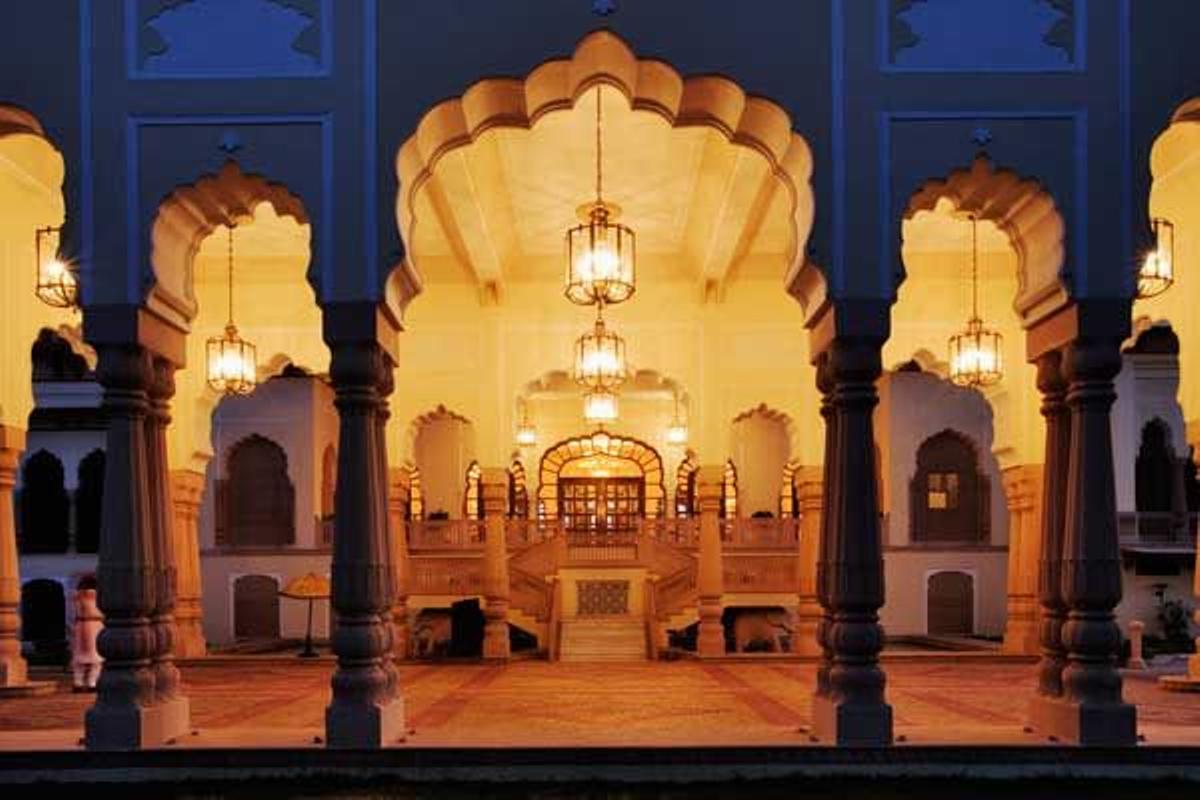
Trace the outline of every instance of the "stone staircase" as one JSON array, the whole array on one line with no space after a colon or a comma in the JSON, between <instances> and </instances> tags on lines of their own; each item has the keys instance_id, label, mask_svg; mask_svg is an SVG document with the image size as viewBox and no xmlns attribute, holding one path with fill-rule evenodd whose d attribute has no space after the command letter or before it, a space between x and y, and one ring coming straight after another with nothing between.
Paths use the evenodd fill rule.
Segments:
<instances>
[{"instance_id":1,"label":"stone staircase","mask_svg":"<svg viewBox=\"0 0 1200 800\"><path fill-rule=\"evenodd\" d=\"M643 620L632 617L577 617L562 620L560 636L560 660L579 662L622 662L643 661L647 659L646 625Z\"/></svg>"}]
</instances>

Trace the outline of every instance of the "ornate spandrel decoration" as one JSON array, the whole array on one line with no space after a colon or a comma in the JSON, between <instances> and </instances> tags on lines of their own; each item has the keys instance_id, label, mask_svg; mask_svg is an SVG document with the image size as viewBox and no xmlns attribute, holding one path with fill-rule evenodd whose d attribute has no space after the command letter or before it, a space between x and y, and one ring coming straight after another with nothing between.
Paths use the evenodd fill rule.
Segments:
<instances>
[{"instance_id":1,"label":"ornate spandrel decoration","mask_svg":"<svg viewBox=\"0 0 1200 800\"><path fill-rule=\"evenodd\" d=\"M1071 69L1076 63L1076 0L885 0L881 5L887 12L888 46L886 56L889 67L901 69L960 71L1034 71Z\"/></svg>"},{"instance_id":2,"label":"ornate spandrel decoration","mask_svg":"<svg viewBox=\"0 0 1200 800\"><path fill-rule=\"evenodd\" d=\"M327 32L322 29L329 24L327 0L140 0L134 0L127 12L138 14L132 61L133 72L154 76L186 77L259 77L320 75L326 72L330 54L323 51Z\"/></svg>"}]
</instances>

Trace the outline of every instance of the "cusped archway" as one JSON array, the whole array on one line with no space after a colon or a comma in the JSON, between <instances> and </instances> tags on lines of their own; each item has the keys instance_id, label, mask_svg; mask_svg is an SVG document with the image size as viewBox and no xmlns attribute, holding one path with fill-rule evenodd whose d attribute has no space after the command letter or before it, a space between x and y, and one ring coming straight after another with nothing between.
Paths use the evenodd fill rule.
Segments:
<instances>
[{"instance_id":1,"label":"cusped archway","mask_svg":"<svg viewBox=\"0 0 1200 800\"><path fill-rule=\"evenodd\" d=\"M545 62L522 78L487 78L429 110L397 154L395 166L400 186L396 207L398 229L406 246L406 264L428 274L430 261L443 257L466 267L485 297L497 297L510 269L530 269L529 248L558 247L558 225L591 198L592 106L601 102L608 135L631 144L623 149L618 141L606 151L621 153L621 163L607 162L618 179L605 181L629 219L638 218L639 236L653 251L658 233L675 235L690 246L691 261L707 286L720 286L766 219L779 221L780 278L805 271L805 251L814 216L811 150L780 105L749 94L730 79L714 75L683 76L666 62L640 58L613 32L601 29L583 37L570 56ZM664 203L677 203L696 174L714 180L719 189L694 194L711 198L715 213L702 215L708 223L680 233ZM446 230L435 248L423 246L425 231L440 226ZM527 143L537 157L520 155ZM594 101L596 87L611 88ZM804 297L824 293L807 286ZM493 190L502 184L509 188L508 194Z\"/></svg>"},{"instance_id":2,"label":"cusped archway","mask_svg":"<svg viewBox=\"0 0 1200 800\"><path fill-rule=\"evenodd\" d=\"M539 518L556 519L560 516L560 478L581 476L603 472L612 475L641 477L644 485L644 512L647 517L660 517L664 515L666 494L664 484L662 458L652 446L640 440L611 434L601 431L591 435L575 437L558 443L545 451L540 462L537 511Z\"/></svg>"}]
</instances>

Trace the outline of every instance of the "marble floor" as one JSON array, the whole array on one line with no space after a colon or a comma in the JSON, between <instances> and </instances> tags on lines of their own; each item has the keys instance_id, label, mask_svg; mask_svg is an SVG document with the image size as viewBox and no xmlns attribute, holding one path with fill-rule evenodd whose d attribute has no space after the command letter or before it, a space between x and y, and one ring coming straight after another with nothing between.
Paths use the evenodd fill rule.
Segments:
<instances>
[{"instance_id":1,"label":"marble floor","mask_svg":"<svg viewBox=\"0 0 1200 800\"><path fill-rule=\"evenodd\" d=\"M405 664L400 669L409 730L410 746L638 746L806 744L815 666L781 661L704 663L695 661L616 664L574 664L520 661L504 666L480 664ZM309 662L247 658L184 666L182 672L192 709L193 735L176 744L183 747L267 746L319 746L332 666L329 661ZM907 744L1036 744L1043 740L1023 729L1024 714L1033 684L1034 665L993 660L929 661L887 663L889 702L893 705L897 738ZM38 676L62 682L55 695L0 700L0 750L77 748L84 712L93 697L70 693L65 674L40 671ZM1139 727L1147 745L1200 745L1200 694L1167 693L1158 688L1151 673L1126 673L1125 697L1139 706Z\"/></svg>"}]
</instances>

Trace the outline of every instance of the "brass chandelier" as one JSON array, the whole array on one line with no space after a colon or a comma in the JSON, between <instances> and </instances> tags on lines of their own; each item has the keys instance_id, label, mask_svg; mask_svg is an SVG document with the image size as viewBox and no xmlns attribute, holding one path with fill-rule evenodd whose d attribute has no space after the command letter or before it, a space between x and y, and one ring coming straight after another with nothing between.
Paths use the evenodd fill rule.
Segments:
<instances>
[{"instance_id":1,"label":"brass chandelier","mask_svg":"<svg viewBox=\"0 0 1200 800\"><path fill-rule=\"evenodd\" d=\"M613 390L625 381L627 374L624 339L618 334L607 329L600 307L594 327L576 340L573 373L574 380L588 389Z\"/></svg>"},{"instance_id":2,"label":"brass chandelier","mask_svg":"<svg viewBox=\"0 0 1200 800\"><path fill-rule=\"evenodd\" d=\"M1136 273L1136 295L1139 300L1157 296L1169 289L1174 281L1174 226L1168 219L1155 217L1151 221L1153 247L1144 257Z\"/></svg>"},{"instance_id":3,"label":"brass chandelier","mask_svg":"<svg viewBox=\"0 0 1200 800\"><path fill-rule=\"evenodd\" d=\"M1000 333L986 328L979 314L978 303L978 220L973 214L970 219L972 228L972 312L964 330L949 339L950 378L957 386L979 387L996 384L1002 377L1002 338Z\"/></svg>"},{"instance_id":4,"label":"brass chandelier","mask_svg":"<svg viewBox=\"0 0 1200 800\"><path fill-rule=\"evenodd\" d=\"M566 236L567 254L565 295L573 303L580 305L618 304L631 298L635 290L636 235L632 229L615 221L620 213L619 207L603 200L602 100L602 86L596 87L596 154L595 175L596 199L576 210L582 223L568 229Z\"/></svg>"},{"instance_id":5,"label":"brass chandelier","mask_svg":"<svg viewBox=\"0 0 1200 800\"><path fill-rule=\"evenodd\" d=\"M73 266L60 258L58 254L61 236L61 227L51 227L36 228L35 236L36 296L44 303L52 307L69 309L78 307L78 280Z\"/></svg>"},{"instance_id":6,"label":"brass chandelier","mask_svg":"<svg viewBox=\"0 0 1200 800\"><path fill-rule=\"evenodd\" d=\"M209 338L206 343L207 362L206 367L207 383L214 390L228 396L250 394L255 388L257 381L256 347L250 342L241 338L234 322L233 287L234 259L233 230L232 224L228 229L227 254L228 320L222 336Z\"/></svg>"}]
</instances>

